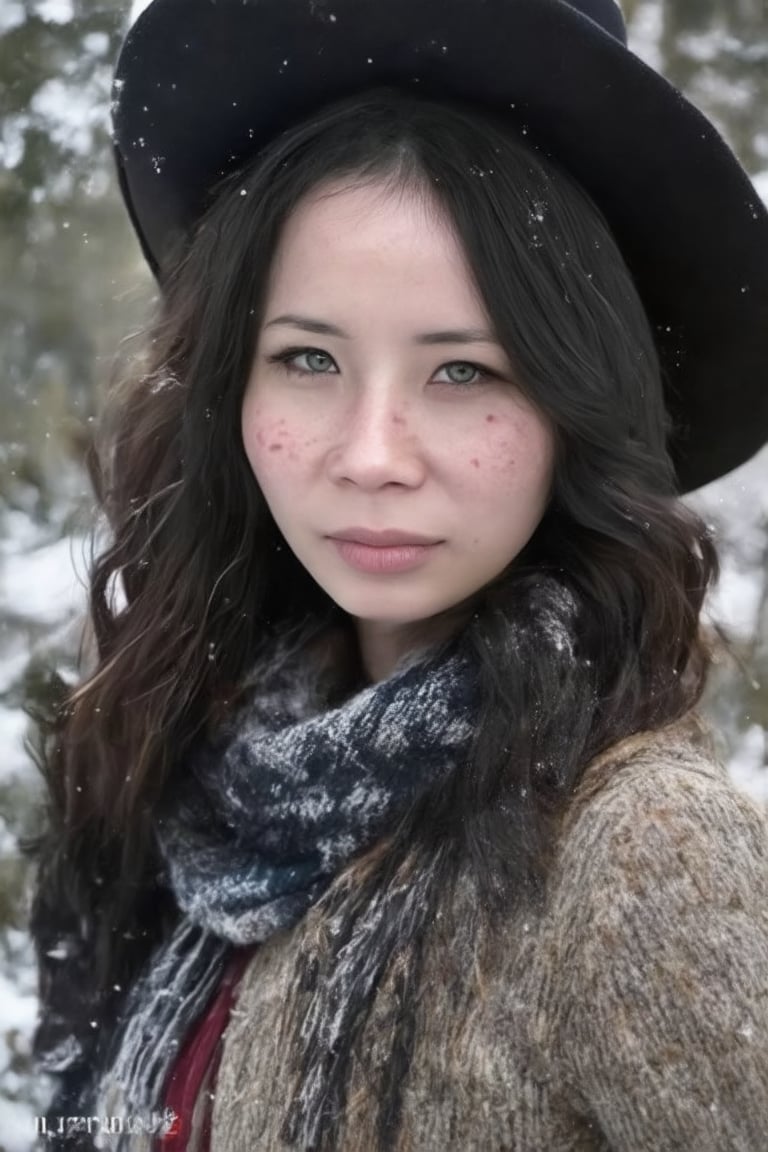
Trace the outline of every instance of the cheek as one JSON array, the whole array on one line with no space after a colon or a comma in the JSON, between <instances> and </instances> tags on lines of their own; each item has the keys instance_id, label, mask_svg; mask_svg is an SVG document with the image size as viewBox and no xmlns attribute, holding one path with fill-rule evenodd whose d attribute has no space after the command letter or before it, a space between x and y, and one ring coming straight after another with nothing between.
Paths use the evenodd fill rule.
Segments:
<instances>
[{"instance_id":1,"label":"cheek","mask_svg":"<svg viewBox=\"0 0 768 1152\"><path fill-rule=\"evenodd\" d=\"M247 457L255 474L260 475L268 474L284 467L286 462L299 463L301 440L293 431L287 419L268 412L262 406L246 401L243 406L242 419L242 438Z\"/></svg>"},{"instance_id":2,"label":"cheek","mask_svg":"<svg viewBox=\"0 0 768 1152\"><path fill-rule=\"evenodd\" d=\"M554 457L554 437L548 426L537 414L514 413L504 417L490 414L486 416L485 436L482 448L470 453L469 462L472 473L479 478L484 474L487 479L536 491L543 487L548 488L553 469Z\"/></svg>"}]
</instances>

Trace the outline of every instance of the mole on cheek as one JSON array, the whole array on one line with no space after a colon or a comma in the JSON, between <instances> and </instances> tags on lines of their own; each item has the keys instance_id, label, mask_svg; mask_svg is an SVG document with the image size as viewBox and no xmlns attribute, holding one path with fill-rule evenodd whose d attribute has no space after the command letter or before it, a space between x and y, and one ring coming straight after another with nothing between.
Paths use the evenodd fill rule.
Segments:
<instances>
[{"instance_id":1,"label":"mole on cheek","mask_svg":"<svg viewBox=\"0 0 768 1152\"><path fill-rule=\"evenodd\" d=\"M470 462L475 468L479 468L479 462L477 458L471 458Z\"/></svg>"},{"instance_id":2,"label":"mole on cheek","mask_svg":"<svg viewBox=\"0 0 768 1152\"><path fill-rule=\"evenodd\" d=\"M278 451L283 449L284 444L280 442L280 439L286 440L285 432L279 430L272 434L275 438L267 445L270 452Z\"/></svg>"},{"instance_id":3,"label":"mole on cheek","mask_svg":"<svg viewBox=\"0 0 768 1152\"><path fill-rule=\"evenodd\" d=\"M257 438L260 445L264 446L268 438L271 440L274 436L274 440L266 445L271 453L282 450L285 445L278 441L288 441L288 435L286 429L280 426L284 423L281 421L277 428L270 432L265 433L259 430L257 434Z\"/></svg>"},{"instance_id":4,"label":"mole on cheek","mask_svg":"<svg viewBox=\"0 0 768 1152\"><path fill-rule=\"evenodd\" d=\"M280 452L282 445L275 442L272 444L268 444L268 441L271 437L272 433L266 432L262 429L256 429L256 440L259 448L268 448L270 452Z\"/></svg>"},{"instance_id":5,"label":"mole on cheek","mask_svg":"<svg viewBox=\"0 0 768 1152\"><path fill-rule=\"evenodd\" d=\"M496 418L493 414L487 414L485 420L486 418L486 422L494 422Z\"/></svg>"}]
</instances>

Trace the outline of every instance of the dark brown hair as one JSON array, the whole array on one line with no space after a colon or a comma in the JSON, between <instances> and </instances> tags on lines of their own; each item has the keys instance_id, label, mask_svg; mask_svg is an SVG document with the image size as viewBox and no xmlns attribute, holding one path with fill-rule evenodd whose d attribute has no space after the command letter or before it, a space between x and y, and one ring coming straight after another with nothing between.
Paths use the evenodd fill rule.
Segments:
<instances>
[{"instance_id":1,"label":"dark brown hair","mask_svg":"<svg viewBox=\"0 0 768 1152\"><path fill-rule=\"evenodd\" d=\"M45 830L30 849L40 864L31 924L40 962L42 1012L34 1050L43 1053L72 1031L87 1063L98 1060L97 1034L109 1033L128 983L176 914L152 842L152 814L184 768L185 752L233 703L255 650L273 631L310 622L316 636L334 625L346 645L347 663L339 667L339 699L360 681L347 621L284 544L246 459L240 435L240 407L265 303L268 274L282 225L304 195L321 184L381 185L416 192L446 212L463 244L489 316L527 394L557 429L552 501L536 533L508 569L474 597L464 639L477 659L482 705L471 762L426 806L407 814L388 857L383 856L353 898L360 909L395 860L417 841L440 858L439 891L458 858L468 858L492 908L509 909L518 898L541 898L561 812L590 757L631 732L659 727L686 712L701 696L710 656L698 626L702 600L719 573L716 552L701 519L680 502L667 446L671 432L654 338L630 273L600 212L579 185L510 126L462 105L439 104L383 89L339 102L289 131L217 190L205 215L179 252L146 344L146 361L112 393L89 464L94 490L112 536L90 572L91 668L76 689L58 682L58 705L41 722L40 764L49 790ZM579 662L568 664L523 625L544 573L561 580L580 604ZM382 1148L396 1126L400 1076L393 1077L381 1105ZM344 1063L329 1074L329 1093L342 1100ZM62 937L70 943L67 961L47 954ZM323 1147L333 1147L334 1121L329 1109ZM505 644L511 620L519 626L520 644ZM380 942L382 967L399 941ZM402 1029L407 1037L408 995L403 997ZM366 1016L362 990L355 1020Z\"/></svg>"}]
</instances>

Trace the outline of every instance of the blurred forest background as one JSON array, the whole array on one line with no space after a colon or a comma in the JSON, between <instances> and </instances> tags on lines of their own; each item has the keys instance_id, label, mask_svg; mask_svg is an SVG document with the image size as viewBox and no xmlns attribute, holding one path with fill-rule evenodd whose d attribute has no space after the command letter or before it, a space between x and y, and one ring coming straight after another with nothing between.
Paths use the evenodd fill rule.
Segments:
<instances>
[{"instance_id":1,"label":"blurred forest background","mask_svg":"<svg viewBox=\"0 0 768 1152\"><path fill-rule=\"evenodd\" d=\"M18 837L34 828L39 781L23 740L32 735L21 706L45 659L54 659L61 673L74 681L85 593L86 566L84 545L93 521L93 499L83 467L83 453L117 352L146 319L155 291L121 203L112 166L109 133L111 67L132 14L130 0L0 0L0 539L0 1152L25 1152L33 1146L33 1122L51 1088L30 1072L29 1045L36 1014L36 976L26 930L30 877L17 849ZM730 639L732 651L716 668L704 704L721 734L722 753L736 782L763 803L768 801L766 742L768 721L768 455L765 450L744 468L688 498L715 527L724 560L723 582L707 607ZM634 51L672 80L710 115L754 178L762 198L768 200L768 3L764 0L622 0Z\"/></svg>"}]
</instances>

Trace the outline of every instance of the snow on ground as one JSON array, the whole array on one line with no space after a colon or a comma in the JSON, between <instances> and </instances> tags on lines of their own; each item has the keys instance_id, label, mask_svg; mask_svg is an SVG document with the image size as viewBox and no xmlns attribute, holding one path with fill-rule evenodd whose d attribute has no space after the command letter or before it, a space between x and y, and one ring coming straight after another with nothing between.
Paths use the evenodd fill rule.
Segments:
<instances>
[{"instance_id":1,"label":"snow on ground","mask_svg":"<svg viewBox=\"0 0 768 1152\"><path fill-rule=\"evenodd\" d=\"M708 603L709 612L738 636L747 638L754 634L761 591L761 576L768 554L768 445L760 453L725 477L697 491L686 498L686 502L716 527L716 542L722 546L722 571L720 583Z\"/></svg>"},{"instance_id":2,"label":"snow on ground","mask_svg":"<svg viewBox=\"0 0 768 1152\"><path fill-rule=\"evenodd\" d=\"M768 810L768 742L765 729L761 725L756 723L749 728L730 757L728 765L731 778L737 787L752 797Z\"/></svg>"},{"instance_id":3,"label":"snow on ground","mask_svg":"<svg viewBox=\"0 0 768 1152\"><path fill-rule=\"evenodd\" d=\"M37 974L27 933L17 930L8 930L6 935L13 962L9 974L0 972L0 1149L4 1152L30 1152L33 1146L35 1115L42 1110L43 1101L50 1096L51 1086L41 1082L31 1086L27 1082L28 1078L13 1069L13 1055L28 1057L38 1009Z\"/></svg>"},{"instance_id":4,"label":"snow on ground","mask_svg":"<svg viewBox=\"0 0 768 1152\"><path fill-rule=\"evenodd\" d=\"M14 547L13 526L10 538L0 544L0 605L6 605L38 622L55 626L82 607L85 593L74 550L82 542L68 537L41 542L34 541L27 535L27 543Z\"/></svg>"},{"instance_id":5,"label":"snow on ground","mask_svg":"<svg viewBox=\"0 0 768 1152\"><path fill-rule=\"evenodd\" d=\"M49 641L65 633L83 612L86 601L81 537L60 535L55 517L53 528L42 528L22 511L7 511L0 522L0 618L4 621L0 645L0 787L24 781L36 792L39 784L37 769L22 744L29 720L21 710L2 700L2 695L18 683L30 657L30 632ZM19 928L6 930L0 952L0 1149L4 1152L30 1152L34 1138L34 1116L49 1093L42 1078L30 1086L14 1067L16 1060L28 1058L37 1014L37 973L29 934ZM16 839L4 815L0 813L0 867L9 866L19 856ZM39 1107L29 1099L31 1095L40 1101Z\"/></svg>"},{"instance_id":6,"label":"snow on ground","mask_svg":"<svg viewBox=\"0 0 768 1152\"><path fill-rule=\"evenodd\" d=\"M30 761L22 745L22 738L26 729L26 716L20 710L7 706L1 698L19 679L30 657L26 626L32 626L50 639L77 619L85 609L86 601L84 560L82 556L83 540L78 537L50 538L51 529L42 529L21 511L7 511L4 522L5 534L0 540L0 617L8 621L0 638L0 734L2 753L0 757L0 781L31 771Z\"/></svg>"},{"instance_id":7,"label":"snow on ground","mask_svg":"<svg viewBox=\"0 0 768 1152\"><path fill-rule=\"evenodd\" d=\"M33 1146L35 1115L27 1105L0 1096L0 1132L2 1132L2 1152L30 1152Z\"/></svg>"}]
</instances>

